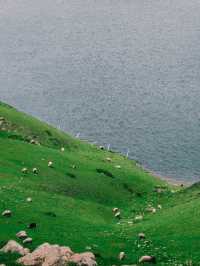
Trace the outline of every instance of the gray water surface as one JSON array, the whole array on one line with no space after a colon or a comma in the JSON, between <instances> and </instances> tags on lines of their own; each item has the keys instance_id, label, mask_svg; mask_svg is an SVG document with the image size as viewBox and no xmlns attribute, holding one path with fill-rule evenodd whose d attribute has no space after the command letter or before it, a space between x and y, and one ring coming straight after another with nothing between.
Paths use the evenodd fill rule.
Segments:
<instances>
[{"instance_id":1,"label":"gray water surface","mask_svg":"<svg viewBox=\"0 0 200 266\"><path fill-rule=\"evenodd\" d=\"M111 148L125 153L129 149L131 158L136 159L146 167L159 174L179 179L192 180L199 180L200 172L200 0L194 0L53 0L0 0L0 99L74 134L81 132L81 137L105 145L110 144Z\"/></svg>"}]
</instances>

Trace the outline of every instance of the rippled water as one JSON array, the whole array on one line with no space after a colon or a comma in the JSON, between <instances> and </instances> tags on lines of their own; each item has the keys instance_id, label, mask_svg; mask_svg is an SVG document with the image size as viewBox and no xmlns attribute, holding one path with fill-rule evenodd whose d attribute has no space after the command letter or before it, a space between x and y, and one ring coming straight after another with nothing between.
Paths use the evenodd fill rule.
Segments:
<instances>
[{"instance_id":1,"label":"rippled water","mask_svg":"<svg viewBox=\"0 0 200 266\"><path fill-rule=\"evenodd\" d=\"M194 0L88 0L0 0L0 99L8 102L25 111L41 118L74 134L81 132L80 137L106 145L110 144L113 149L126 153L128 148L130 157L134 158L150 169L164 176L190 180L198 180L200 172L200 0Z\"/></svg>"}]
</instances>

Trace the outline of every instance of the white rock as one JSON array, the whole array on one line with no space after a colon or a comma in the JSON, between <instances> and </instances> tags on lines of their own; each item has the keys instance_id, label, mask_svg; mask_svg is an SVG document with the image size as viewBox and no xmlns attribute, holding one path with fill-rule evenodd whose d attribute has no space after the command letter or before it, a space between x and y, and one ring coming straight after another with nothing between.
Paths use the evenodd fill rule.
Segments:
<instances>
[{"instance_id":1,"label":"white rock","mask_svg":"<svg viewBox=\"0 0 200 266\"><path fill-rule=\"evenodd\" d=\"M10 240L0 251L6 253L17 253L23 256L28 254L30 252L29 249L25 248L24 248L19 244L15 241L14 240Z\"/></svg>"},{"instance_id":2,"label":"white rock","mask_svg":"<svg viewBox=\"0 0 200 266\"><path fill-rule=\"evenodd\" d=\"M74 265L81 266L97 266L97 263L96 263L94 254L90 252L83 252L85 253L81 253L72 255L69 261L70 262Z\"/></svg>"},{"instance_id":3,"label":"white rock","mask_svg":"<svg viewBox=\"0 0 200 266\"><path fill-rule=\"evenodd\" d=\"M64 152L65 150L65 148L63 146L61 149L61 152Z\"/></svg>"},{"instance_id":4,"label":"white rock","mask_svg":"<svg viewBox=\"0 0 200 266\"><path fill-rule=\"evenodd\" d=\"M61 266L68 265L69 260L73 254L73 253L70 248L66 247L62 247L57 245L51 245L48 243L44 243L33 251L33 252L19 259L18 260L17 262L22 265L31 266Z\"/></svg>"}]
</instances>

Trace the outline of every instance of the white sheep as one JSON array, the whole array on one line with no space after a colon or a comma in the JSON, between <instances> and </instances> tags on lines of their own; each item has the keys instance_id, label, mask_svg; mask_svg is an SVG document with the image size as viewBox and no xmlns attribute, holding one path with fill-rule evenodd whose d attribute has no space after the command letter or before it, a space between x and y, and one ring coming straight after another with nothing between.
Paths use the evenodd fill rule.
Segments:
<instances>
[{"instance_id":1,"label":"white sheep","mask_svg":"<svg viewBox=\"0 0 200 266\"><path fill-rule=\"evenodd\" d=\"M115 213L119 211L119 208L116 207L111 210Z\"/></svg>"},{"instance_id":2,"label":"white sheep","mask_svg":"<svg viewBox=\"0 0 200 266\"><path fill-rule=\"evenodd\" d=\"M11 210L6 210L2 212L2 216L9 217L13 214L12 213Z\"/></svg>"},{"instance_id":3,"label":"white sheep","mask_svg":"<svg viewBox=\"0 0 200 266\"><path fill-rule=\"evenodd\" d=\"M33 168L32 171L34 174L38 174L38 169L37 168Z\"/></svg>"},{"instance_id":4,"label":"white sheep","mask_svg":"<svg viewBox=\"0 0 200 266\"><path fill-rule=\"evenodd\" d=\"M53 167L53 162L51 161L48 162L48 167Z\"/></svg>"},{"instance_id":5,"label":"white sheep","mask_svg":"<svg viewBox=\"0 0 200 266\"><path fill-rule=\"evenodd\" d=\"M143 220L143 215L136 215L134 219L135 221L139 221Z\"/></svg>"},{"instance_id":6,"label":"white sheep","mask_svg":"<svg viewBox=\"0 0 200 266\"><path fill-rule=\"evenodd\" d=\"M120 252L118 258L120 259L118 260L123 260L124 259L126 255L125 256L125 252Z\"/></svg>"},{"instance_id":7,"label":"white sheep","mask_svg":"<svg viewBox=\"0 0 200 266\"><path fill-rule=\"evenodd\" d=\"M144 233L139 233L138 235L139 239L145 239L146 237Z\"/></svg>"},{"instance_id":8,"label":"white sheep","mask_svg":"<svg viewBox=\"0 0 200 266\"><path fill-rule=\"evenodd\" d=\"M25 239L23 241L24 244L32 243L32 238L29 237Z\"/></svg>"},{"instance_id":9,"label":"white sheep","mask_svg":"<svg viewBox=\"0 0 200 266\"><path fill-rule=\"evenodd\" d=\"M21 239L27 238L27 234L26 231L21 231L17 233L16 236Z\"/></svg>"},{"instance_id":10,"label":"white sheep","mask_svg":"<svg viewBox=\"0 0 200 266\"><path fill-rule=\"evenodd\" d=\"M116 214L115 212L115 217L119 219L121 218L121 214L119 210Z\"/></svg>"},{"instance_id":11,"label":"white sheep","mask_svg":"<svg viewBox=\"0 0 200 266\"><path fill-rule=\"evenodd\" d=\"M147 262L152 263L156 263L156 259L155 256L144 255L146 256L142 256L139 260L139 263L143 263Z\"/></svg>"},{"instance_id":12,"label":"white sheep","mask_svg":"<svg viewBox=\"0 0 200 266\"><path fill-rule=\"evenodd\" d=\"M32 202L32 198L30 197L29 197L25 200L28 202Z\"/></svg>"},{"instance_id":13,"label":"white sheep","mask_svg":"<svg viewBox=\"0 0 200 266\"><path fill-rule=\"evenodd\" d=\"M28 169L25 167L23 168L21 169L23 170L21 170L23 174L27 174L28 173Z\"/></svg>"}]
</instances>

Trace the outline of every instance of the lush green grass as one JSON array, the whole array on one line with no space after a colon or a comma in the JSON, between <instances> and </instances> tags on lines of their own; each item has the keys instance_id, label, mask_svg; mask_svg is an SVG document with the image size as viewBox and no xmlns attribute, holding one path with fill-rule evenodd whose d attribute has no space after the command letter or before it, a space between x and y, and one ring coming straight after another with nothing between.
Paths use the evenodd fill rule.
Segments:
<instances>
[{"instance_id":1,"label":"lush green grass","mask_svg":"<svg viewBox=\"0 0 200 266\"><path fill-rule=\"evenodd\" d=\"M90 247L97 256L98 263L105 266L129 264L137 263L140 256L145 254L156 255L159 265L171 265L182 264L191 259L194 265L198 265L200 254L199 248L200 242L200 190L198 185L191 188L174 193L171 192L172 187L138 167L135 162L129 160L118 154L102 150L97 147L73 138L44 123L22 113L4 104L0 104L0 117L6 118L0 127L0 211L7 209L12 210L13 214L10 218L0 217L0 246L4 245L9 239L14 239L17 232L25 229L33 239L33 243L28 246L32 249L45 241L69 246L76 251L83 251ZM0 262L14 266L15 256L0 254ZM148 214L145 209L149 204L156 206L160 203L164 207L155 214ZM113 217L112 207L120 207L122 218L120 222ZM137 234L142 231L146 233L148 242L138 240ZM117 258L120 251L125 251L127 255L126 259L121 263ZM134 216L144 212L144 220L140 222L134 222ZM154 192L157 185L166 187L163 193ZM32 222L37 222L37 229L27 229L27 225ZM35 166L40 170L37 176L31 172ZM34 137L41 145L29 144ZM28 174L22 174L21 170L24 166L28 168ZM48 163L51 159L54 168L49 168ZM33 200L30 204L26 200L30 196ZM106 161L107 156L111 158L111 162ZM65 147L65 152L60 151L61 147ZM122 169L117 169L115 165L120 165ZM73 165L77 165L74 170Z\"/></svg>"}]
</instances>

